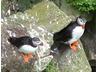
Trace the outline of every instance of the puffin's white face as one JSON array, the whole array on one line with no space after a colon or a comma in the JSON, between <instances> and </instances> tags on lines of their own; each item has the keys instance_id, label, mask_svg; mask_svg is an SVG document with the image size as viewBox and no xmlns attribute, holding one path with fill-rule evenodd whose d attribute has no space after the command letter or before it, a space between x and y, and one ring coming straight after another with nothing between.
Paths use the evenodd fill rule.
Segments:
<instances>
[{"instance_id":1,"label":"puffin's white face","mask_svg":"<svg viewBox=\"0 0 96 72\"><path fill-rule=\"evenodd\" d=\"M82 26L85 25L86 22L85 18L81 17L78 17L77 19L77 23Z\"/></svg>"},{"instance_id":2,"label":"puffin's white face","mask_svg":"<svg viewBox=\"0 0 96 72\"><path fill-rule=\"evenodd\" d=\"M34 46L38 46L41 45L41 41L32 41Z\"/></svg>"},{"instance_id":3,"label":"puffin's white face","mask_svg":"<svg viewBox=\"0 0 96 72\"><path fill-rule=\"evenodd\" d=\"M35 46L39 46L39 45L43 46L43 42L41 42L39 38L35 37L32 39L33 46L34 45Z\"/></svg>"}]
</instances>

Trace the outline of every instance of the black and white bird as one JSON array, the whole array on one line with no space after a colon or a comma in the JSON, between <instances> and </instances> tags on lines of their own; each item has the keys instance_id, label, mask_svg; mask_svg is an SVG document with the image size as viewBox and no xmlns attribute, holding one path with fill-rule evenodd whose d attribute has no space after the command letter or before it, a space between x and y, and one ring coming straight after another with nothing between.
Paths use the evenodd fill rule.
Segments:
<instances>
[{"instance_id":1,"label":"black and white bird","mask_svg":"<svg viewBox=\"0 0 96 72\"><path fill-rule=\"evenodd\" d=\"M76 52L77 50L76 46L79 44L77 40L83 35L85 29L86 19L83 17L79 16L76 20L76 21L71 22L68 26L64 28L60 31L56 33L55 32L53 39L54 37L54 41L58 41L62 42L66 44L69 44L71 48L75 50Z\"/></svg>"},{"instance_id":2,"label":"black and white bird","mask_svg":"<svg viewBox=\"0 0 96 72\"><path fill-rule=\"evenodd\" d=\"M41 46L43 46L43 42L40 41L40 39L36 37L32 38L28 36L22 36L22 37L18 37L18 38L17 37L9 37L8 40L12 45L16 46L18 48L19 52L21 52L24 58L25 62L28 62L30 60L28 58L29 55L31 58L33 58L33 55L32 55L38 48L37 46L41 45ZM32 53L32 54L31 54Z\"/></svg>"}]
</instances>

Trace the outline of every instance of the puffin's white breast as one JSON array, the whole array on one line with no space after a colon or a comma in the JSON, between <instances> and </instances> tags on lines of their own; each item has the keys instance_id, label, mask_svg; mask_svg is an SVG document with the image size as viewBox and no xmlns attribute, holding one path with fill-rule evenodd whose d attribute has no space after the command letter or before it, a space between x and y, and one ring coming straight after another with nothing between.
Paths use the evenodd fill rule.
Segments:
<instances>
[{"instance_id":1,"label":"puffin's white breast","mask_svg":"<svg viewBox=\"0 0 96 72\"><path fill-rule=\"evenodd\" d=\"M19 50L20 52L29 53L34 53L38 48L39 47L35 47L35 48L29 45L24 45L20 47Z\"/></svg>"},{"instance_id":2,"label":"puffin's white breast","mask_svg":"<svg viewBox=\"0 0 96 72\"><path fill-rule=\"evenodd\" d=\"M84 33L84 29L80 26L78 26L74 28L72 32L72 39L69 40L68 43L71 44L78 40L83 34Z\"/></svg>"}]
</instances>

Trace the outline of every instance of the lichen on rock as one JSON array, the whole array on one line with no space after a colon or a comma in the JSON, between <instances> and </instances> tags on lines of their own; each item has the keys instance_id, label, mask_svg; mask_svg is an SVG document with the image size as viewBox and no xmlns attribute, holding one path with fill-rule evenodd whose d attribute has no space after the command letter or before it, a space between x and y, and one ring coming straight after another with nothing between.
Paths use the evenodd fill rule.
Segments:
<instances>
[{"instance_id":1,"label":"lichen on rock","mask_svg":"<svg viewBox=\"0 0 96 72\"><path fill-rule=\"evenodd\" d=\"M77 47L77 51L76 52L67 46L63 44L60 44L59 42L59 44L55 46L55 52L53 53L54 57L54 61L55 60L57 65L61 72L67 72L65 71L74 72L91 72L91 69L88 61L85 53L83 49L83 47L80 41L79 40L79 45ZM60 47L60 51L56 50L56 48L57 48Z\"/></svg>"},{"instance_id":2,"label":"lichen on rock","mask_svg":"<svg viewBox=\"0 0 96 72\"><path fill-rule=\"evenodd\" d=\"M38 69L38 64L36 63L40 63L39 68L42 68L40 69L39 69L40 71L45 69L49 62L52 60L53 56L51 55L50 54L50 49L53 42L52 40L53 38L53 34L58 28L59 30L61 29L57 27L63 27L66 23L67 25L67 21L65 20L69 19L66 15L65 13L64 13L60 10L59 9L54 3L48 1L44 1L40 3L36 5L35 4L32 10L30 9L24 12L25 13L20 13L20 12L16 14L14 14L8 17L4 17L2 20L2 70L5 71L3 70L9 71L16 70L18 72L22 72L26 71L28 72L36 70L37 69L37 70L38 72ZM32 37L36 36L40 38L44 43L44 46L39 48L37 52L37 54L35 54L35 58L32 60L30 59L29 63L26 64L23 59L20 53L21 52L18 52L17 48L13 46L7 41L8 37L13 36L17 37L24 36L24 35L28 35ZM35 68L34 70L34 65L35 66L36 66L37 66L37 68L36 67ZM63 22L65 21L66 21L64 25ZM61 21L59 20L60 18L61 20ZM54 9L55 11L52 10ZM60 24L62 25L57 25Z\"/></svg>"},{"instance_id":3,"label":"lichen on rock","mask_svg":"<svg viewBox=\"0 0 96 72\"><path fill-rule=\"evenodd\" d=\"M65 12L61 11L53 2L49 1L47 1L43 0L43 1L33 6L32 9L27 9L29 10L24 11L24 13L19 12L8 17L4 17L1 21L2 25L1 26L2 31L1 35L2 39L2 47L1 45L2 52L1 56L2 60L2 66L1 64L2 70L2 71L6 72L8 71L13 72L11 71L22 72L33 72L40 71L44 70L49 63L53 58L53 57L54 56L50 55L51 47L53 44L53 34L58 31L59 31L63 28L67 26L70 22L71 21L75 19L75 17L68 16ZM34 59L31 59L30 57L29 63L25 63L22 56L21 56L20 52L18 52L17 48L11 45L7 40L9 36L14 36L18 37L23 36L26 35L33 37L35 36L38 37L43 41L44 45L43 47L39 47L35 54L34 55ZM60 69L64 68L64 69L68 68L69 71L72 72L72 71L71 67L74 66L73 69L77 70L79 68L82 68L83 65L85 68L87 64L88 66L85 70L85 72L87 68L90 72L91 70L89 64L87 61L86 57L82 48L84 47L79 47L77 54L75 51L72 55L74 56L66 56L63 53L64 57L67 57L64 62L65 64L66 62L66 68L63 64L61 68ZM73 60L69 57L71 57L75 58L75 61L70 61ZM62 60L60 60L62 63L63 58L59 58ZM78 62L80 62L79 65L80 66L77 66ZM80 65L81 63L82 65L82 66ZM80 70L80 69L78 70L79 72ZM82 46L81 43L80 45ZM65 48L64 46L63 48ZM76 59L77 58L79 59ZM84 63L86 64L83 64Z\"/></svg>"}]
</instances>

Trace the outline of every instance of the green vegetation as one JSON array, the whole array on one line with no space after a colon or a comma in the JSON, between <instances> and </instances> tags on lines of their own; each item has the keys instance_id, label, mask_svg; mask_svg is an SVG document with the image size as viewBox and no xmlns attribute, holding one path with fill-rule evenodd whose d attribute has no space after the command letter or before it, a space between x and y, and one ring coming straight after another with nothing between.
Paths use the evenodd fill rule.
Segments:
<instances>
[{"instance_id":1,"label":"green vegetation","mask_svg":"<svg viewBox=\"0 0 96 72\"><path fill-rule=\"evenodd\" d=\"M82 11L96 11L96 0L66 0L66 1L77 8Z\"/></svg>"},{"instance_id":2,"label":"green vegetation","mask_svg":"<svg viewBox=\"0 0 96 72\"><path fill-rule=\"evenodd\" d=\"M69 72L67 69L66 72Z\"/></svg>"},{"instance_id":3,"label":"green vegetation","mask_svg":"<svg viewBox=\"0 0 96 72\"><path fill-rule=\"evenodd\" d=\"M66 0L66 2L73 6L77 8L81 11L84 11L90 13L93 17L91 21L91 22L93 25L93 27L96 34L96 0ZM92 26L92 25L91 24L91 26Z\"/></svg>"},{"instance_id":4,"label":"green vegetation","mask_svg":"<svg viewBox=\"0 0 96 72\"><path fill-rule=\"evenodd\" d=\"M55 66L53 61L51 61L48 66L47 66L45 71L43 72L61 72L55 67L57 66ZM70 72L67 70L63 71L66 72Z\"/></svg>"},{"instance_id":5,"label":"green vegetation","mask_svg":"<svg viewBox=\"0 0 96 72\"><path fill-rule=\"evenodd\" d=\"M15 2L17 3L15 4L18 4L18 7L20 12L25 12L23 11L33 8L31 7L37 3L41 2L43 0L25 0L21 1L23 0L19 0Z\"/></svg>"},{"instance_id":6,"label":"green vegetation","mask_svg":"<svg viewBox=\"0 0 96 72\"><path fill-rule=\"evenodd\" d=\"M54 64L52 60L46 68L45 72L59 72L59 71Z\"/></svg>"}]
</instances>

